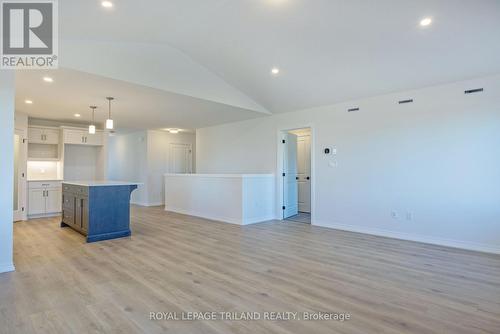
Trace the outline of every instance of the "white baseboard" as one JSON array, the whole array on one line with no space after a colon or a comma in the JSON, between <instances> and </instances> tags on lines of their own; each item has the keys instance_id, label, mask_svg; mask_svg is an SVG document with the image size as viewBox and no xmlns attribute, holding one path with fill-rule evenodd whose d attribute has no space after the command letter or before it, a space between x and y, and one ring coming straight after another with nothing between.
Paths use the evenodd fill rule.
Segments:
<instances>
[{"instance_id":1,"label":"white baseboard","mask_svg":"<svg viewBox=\"0 0 500 334\"><path fill-rule=\"evenodd\" d=\"M0 273L3 273L15 271L15 267L13 263L9 264L6 264L0 265Z\"/></svg>"},{"instance_id":2,"label":"white baseboard","mask_svg":"<svg viewBox=\"0 0 500 334\"><path fill-rule=\"evenodd\" d=\"M130 204L131 204L144 207L163 206L164 205L162 202L152 203L147 203L131 201Z\"/></svg>"},{"instance_id":3,"label":"white baseboard","mask_svg":"<svg viewBox=\"0 0 500 334\"><path fill-rule=\"evenodd\" d=\"M381 229L369 228L334 223L322 221L314 221L311 225L347 231L366 234L391 238L418 242L448 247L494 254L500 254L500 246L494 246L486 244L472 243L472 242L433 237L393 231Z\"/></svg>"},{"instance_id":4,"label":"white baseboard","mask_svg":"<svg viewBox=\"0 0 500 334\"><path fill-rule=\"evenodd\" d=\"M32 219L47 218L59 216L61 216L62 212L58 212L56 213L43 214L33 215L28 215L27 219L30 220Z\"/></svg>"},{"instance_id":5,"label":"white baseboard","mask_svg":"<svg viewBox=\"0 0 500 334\"><path fill-rule=\"evenodd\" d=\"M193 216L221 222L233 224L238 225L243 225L241 220L233 218L208 214L204 213L187 210L171 207L169 207L165 206L165 211L173 212L181 214Z\"/></svg>"},{"instance_id":6,"label":"white baseboard","mask_svg":"<svg viewBox=\"0 0 500 334\"><path fill-rule=\"evenodd\" d=\"M239 219L203 213L192 211L176 208L166 206L164 211L167 211L193 216L221 222L233 224L238 225L247 225L259 223L267 221L274 220L274 215L272 215L261 217L252 218L245 221Z\"/></svg>"},{"instance_id":7,"label":"white baseboard","mask_svg":"<svg viewBox=\"0 0 500 334\"><path fill-rule=\"evenodd\" d=\"M259 223L275 220L275 215L270 215L268 216L264 216L260 217L250 218L246 219L246 220L243 225L246 225Z\"/></svg>"}]
</instances>

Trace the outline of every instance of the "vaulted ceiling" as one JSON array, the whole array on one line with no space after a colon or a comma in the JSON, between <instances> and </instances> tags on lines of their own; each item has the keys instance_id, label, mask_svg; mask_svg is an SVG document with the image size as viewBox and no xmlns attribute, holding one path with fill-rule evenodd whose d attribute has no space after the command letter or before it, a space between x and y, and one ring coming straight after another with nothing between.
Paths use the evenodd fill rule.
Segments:
<instances>
[{"instance_id":1,"label":"vaulted ceiling","mask_svg":"<svg viewBox=\"0 0 500 334\"><path fill-rule=\"evenodd\" d=\"M432 85L500 72L500 0L466 0L243 0L113 0L114 8L105 9L97 1L59 1L60 64L65 93L58 93L56 85L45 87L39 102L27 107L21 102L43 84L34 73L18 73L18 109L32 114L36 108L38 117L61 118L71 108L80 109L112 92L117 98L133 96L130 90L138 89L134 102L127 100L128 107L146 104L154 111L143 112L139 120L124 113L122 123L124 127L199 127L324 105L357 98ZM433 24L424 28L418 24L423 17L432 17ZM279 75L271 75L270 70L274 67L281 69ZM52 74L57 84L58 70ZM65 102L50 101L57 97Z\"/></svg>"}]
</instances>

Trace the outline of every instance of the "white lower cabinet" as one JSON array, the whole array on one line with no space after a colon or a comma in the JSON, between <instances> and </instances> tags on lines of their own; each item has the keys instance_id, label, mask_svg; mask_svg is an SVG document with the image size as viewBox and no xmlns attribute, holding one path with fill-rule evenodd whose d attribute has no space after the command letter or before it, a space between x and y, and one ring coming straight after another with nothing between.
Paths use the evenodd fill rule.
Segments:
<instances>
[{"instance_id":1,"label":"white lower cabinet","mask_svg":"<svg viewBox=\"0 0 500 334\"><path fill-rule=\"evenodd\" d=\"M46 209L45 190L39 189L29 189L28 204L28 214L31 215L39 215L44 214L46 213Z\"/></svg>"},{"instance_id":2,"label":"white lower cabinet","mask_svg":"<svg viewBox=\"0 0 500 334\"><path fill-rule=\"evenodd\" d=\"M59 213L62 211L62 186L61 182L43 182L38 181L34 182L29 182L28 197L28 216L36 216L51 215Z\"/></svg>"}]
</instances>

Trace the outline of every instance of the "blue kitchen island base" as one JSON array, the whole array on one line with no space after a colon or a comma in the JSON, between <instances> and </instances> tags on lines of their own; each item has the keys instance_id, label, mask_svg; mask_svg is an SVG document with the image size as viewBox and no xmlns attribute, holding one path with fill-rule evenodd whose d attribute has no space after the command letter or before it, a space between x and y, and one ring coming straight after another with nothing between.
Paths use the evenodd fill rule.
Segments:
<instances>
[{"instance_id":1,"label":"blue kitchen island base","mask_svg":"<svg viewBox=\"0 0 500 334\"><path fill-rule=\"evenodd\" d=\"M80 181L76 182L63 182L63 209L61 227L69 227L86 236L88 243L119 238L131 236L130 223L130 198L132 191L138 187L138 184L112 181L97 181L87 182Z\"/></svg>"}]
</instances>

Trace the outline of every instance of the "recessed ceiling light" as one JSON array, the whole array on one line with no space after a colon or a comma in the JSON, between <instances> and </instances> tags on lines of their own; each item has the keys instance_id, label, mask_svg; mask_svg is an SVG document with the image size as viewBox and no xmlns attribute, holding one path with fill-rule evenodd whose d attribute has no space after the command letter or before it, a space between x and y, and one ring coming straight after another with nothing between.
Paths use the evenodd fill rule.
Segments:
<instances>
[{"instance_id":1,"label":"recessed ceiling light","mask_svg":"<svg viewBox=\"0 0 500 334\"><path fill-rule=\"evenodd\" d=\"M271 73L274 75L278 75L280 73L280 69L276 67L275 67L271 69Z\"/></svg>"},{"instance_id":2,"label":"recessed ceiling light","mask_svg":"<svg viewBox=\"0 0 500 334\"><path fill-rule=\"evenodd\" d=\"M110 1L102 1L102 3L101 3L103 7L107 8L111 8L113 7L113 3Z\"/></svg>"},{"instance_id":3,"label":"recessed ceiling light","mask_svg":"<svg viewBox=\"0 0 500 334\"><path fill-rule=\"evenodd\" d=\"M81 114L76 113L75 115L74 113L74 117L78 118L81 117Z\"/></svg>"},{"instance_id":4,"label":"recessed ceiling light","mask_svg":"<svg viewBox=\"0 0 500 334\"><path fill-rule=\"evenodd\" d=\"M43 79L45 82L52 83L54 81L53 78L46 76L47 77L43 77Z\"/></svg>"},{"instance_id":5,"label":"recessed ceiling light","mask_svg":"<svg viewBox=\"0 0 500 334\"><path fill-rule=\"evenodd\" d=\"M420 25L424 27L428 26L432 23L432 19L428 17L426 18L425 18L420 21Z\"/></svg>"},{"instance_id":6,"label":"recessed ceiling light","mask_svg":"<svg viewBox=\"0 0 500 334\"><path fill-rule=\"evenodd\" d=\"M28 104L33 104L33 101L31 100L25 100L25 103Z\"/></svg>"},{"instance_id":7,"label":"recessed ceiling light","mask_svg":"<svg viewBox=\"0 0 500 334\"><path fill-rule=\"evenodd\" d=\"M178 134L180 130L178 129L169 129L168 132L172 134Z\"/></svg>"}]
</instances>

